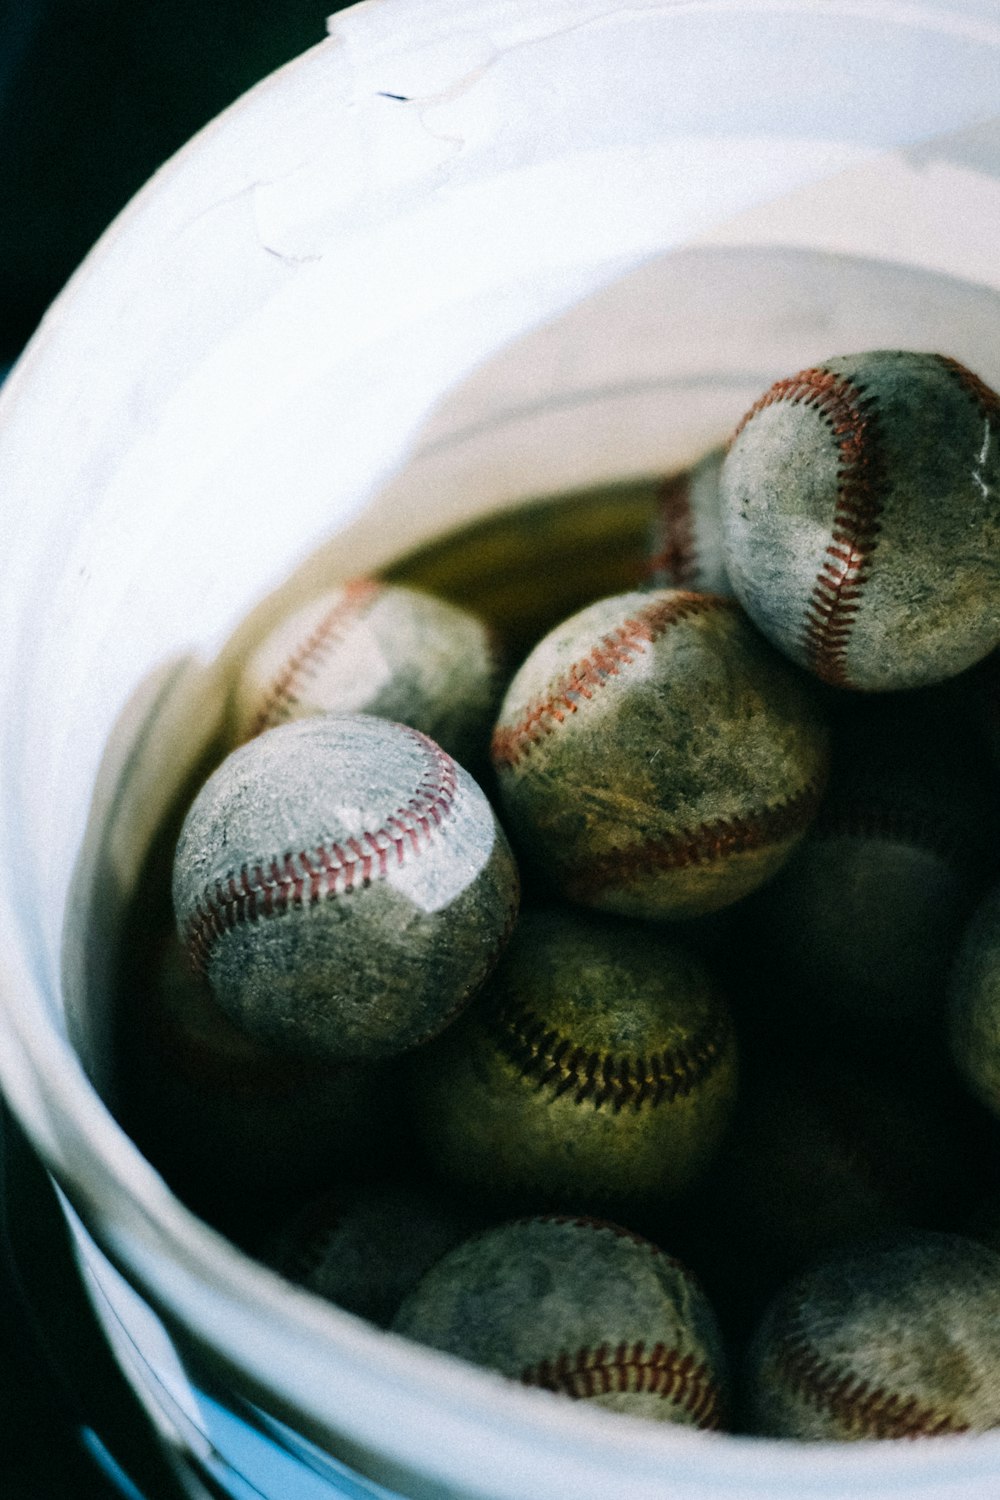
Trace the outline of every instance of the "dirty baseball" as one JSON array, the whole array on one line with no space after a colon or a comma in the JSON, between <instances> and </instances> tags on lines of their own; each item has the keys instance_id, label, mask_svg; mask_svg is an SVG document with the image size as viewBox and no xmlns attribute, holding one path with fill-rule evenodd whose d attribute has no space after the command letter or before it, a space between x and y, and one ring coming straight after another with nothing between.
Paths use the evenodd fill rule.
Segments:
<instances>
[{"instance_id":1,"label":"dirty baseball","mask_svg":"<svg viewBox=\"0 0 1000 1500\"><path fill-rule=\"evenodd\" d=\"M466 1240L431 1269L403 1304L392 1327L413 1339L487 1367L525 1385L635 1416L706 1428L718 1427L727 1403L727 1372L714 1314L696 1281L679 1262L642 1238L616 1225L585 1219L540 1217L512 1222Z\"/></svg>"},{"instance_id":2,"label":"dirty baseball","mask_svg":"<svg viewBox=\"0 0 1000 1500\"><path fill-rule=\"evenodd\" d=\"M884 692L943 681L985 657L1000 640L1000 398L965 366L945 356L889 350L836 358L775 383L745 415L732 437L721 480L725 564L732 588L759 628L794 660L834 686Z\"/></svg>"},{"instance_id":3,"label":"dirty baseball","mask_svg":"<svg viewBox=\"0 0 1000 1500\"><path fill-rule=\"evenodd\" d=\"M415 1123L430 1164L465 1195L472 1194L517 1210L575 1206L605 1213L641 1215L680 1191L702 1172L719 1146L736 1098L736 1044L730 1008L704 964L672 935L653 926L568 910L524 911L505 955L487 988L457 1025L411 1062Z\"/></svg>"},{"instance_id":4,"label":"dirty baseball","mask_svg":"<svg viewBox=\"0 0 1000 1500\"><path fill-rule=\"evenodd\" d=\"M509 833L523 858L572 901L610 912L667 920L713 911L747 895L777 870L804 834L818 807L827 771L827 732L807 681L758 635L733 600L717 595L665 590L614 596L577 613L538 644L508 687L493 736L492 753Z\"/></svg>"},{"instance_id":5,"label":"dirty baseball","mask_svg":"<svg viewBox=\"0 0 1000 1500\"><path fill-rule=\"evenodd\" d=\"M405 723L427 734L463 765L484 757L502 685L496 639L472 613L423 592L362 577L323 593L279 621L244 662L234 686L230 711L232 741L235 745L276 724L325 712L367 713Z\"/></svg>"},{"instance_id":6,"label":"dirty baseball","mask_svg":"<svg viewBox=\"0 0 1000 1500\"><path fill-rule=\"evenodd\" d=\"M1000 1426L1000 1386L997 1351L1000 1346L1000 1256L986 1246L957 1235L912 1231L852 1248L801 1274L773 1303L758 1330L750 1357L749 1397L751 1430L761 1435L816 1440L893 1439L962 1433Z\"/></svg>"},{"instance_id":7,"label":"dirty baseball","mask_svg":"<svg viewBox=\"0 0 1000 1500\"><path fill-rule=\"evenodd\" d=\"M249 1034L310 1056L330 1059L394 1055L432 1036L457 1015L493 967L514 919L519 878L505 838L480 788L438 745L413 729L365 715L329 715L275 727L233 752L204 785L185 819L174 861L174 903L178 930L193 965L205 973L221 1007Z\"/></svg>"}]
</instances>

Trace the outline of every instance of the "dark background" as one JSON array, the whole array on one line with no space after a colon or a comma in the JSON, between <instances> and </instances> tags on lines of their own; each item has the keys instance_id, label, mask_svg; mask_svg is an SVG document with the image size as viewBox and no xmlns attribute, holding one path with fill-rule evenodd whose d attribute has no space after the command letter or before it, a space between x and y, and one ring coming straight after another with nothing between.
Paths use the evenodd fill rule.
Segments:
<instances>
[{"instance_id":1,"label":"dark background","mask_svg":"<svg viewBox=\"0 0 1000 1500\"><path fill-rule=\"evenodd\" d=\"M0 365L12 362L48 305L107 224L154 171L198 129L256 81L325 36L325 16L345 7L336 0L0 0Z\"/></svg>"},{"instance_id":2,"label":"dark background","mask_svg":"<svg viewBox=\"0 0 1000 1500\"><path fill-rule=\"evenodd\" d=\"M47 307L108 223L157 168L206 122L260 78L325 37L325 16L344 7L335 0L0 0L0 377L29 338ZM8 1500L104 1500L109 1497L174 1494L143 1419L95 1331L79 1285L52 1190L12 1121L0 1111L0 1490ZM111 1457L104 1463L94 1459L103 1444Z\"/></svg>"}]
</instances>

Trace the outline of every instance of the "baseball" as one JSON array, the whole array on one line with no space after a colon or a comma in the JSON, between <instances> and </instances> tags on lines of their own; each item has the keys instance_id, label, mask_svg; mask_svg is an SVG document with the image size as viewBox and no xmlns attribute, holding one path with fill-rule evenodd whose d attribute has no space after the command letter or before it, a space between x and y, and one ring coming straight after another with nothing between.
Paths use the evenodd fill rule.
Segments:
<instances>
[{"instance_id":1,"label":"baseball","mask_svg":"<svg viewBox=\"0 0 1000 1500\"><path fill-rule=\"evenodd\" d=\"M994 887L981 899L962 936L948 984L948 1022L951 1053L959 1073L975 1098L995 1116L1000 1118L1000 887Z\"/></svg>"},{"instance_id":2,"label":"baseball","mask_svg":"<svg viewBox=\"0 0 1000 1500\"><path fill-rule=\"evenodd\" d=\"M508 1223L463 1242L433 1267L404 1302L393 1324L394 1330L420 1342L487 1367L521 1383L613 1411L704 1428L719 1426L726 1409L726 1369L714 1315L698 1284L678 1261L643 1239L615 1225L584 1219L541 1217Z\"/></svg>"},{"instance_id":3,"label":"baseball","mask_svg":"<svg viewBox=\"0 0 1000 1500\"><path fill-rule=\"evenodd\" d=\"M747 1059L733 1121L718 1157L685 1204L683 1255L699 1271L726 1329L741 1337L752 1329L782 1285L813 1262L876 1234L912 1227L935 1229L958 1226L973 1200L976 1182L991 1179L990 1167L957 1089L953 1090L938 1055L920 1067L915 1059L854 1058L831 1068L829 1055L808 1058L771 1048Z\"/></svg>"},{"instance_id":4,"label":"baseball","mask_svg":"<svg viewBox=\"0 0 1000 1500\"><path fill-rule=\"evenodd\" d=\"M236 745L279 723L327 712L367 713L405 723L427 734L463 765L484 758L502 683L495 637L472 613L416 589L359 578L310 600L278 623L246 660L235 681L230 712L232 741Z\"/></svg>"},{"instance_id":5,"label":"baseball","mask_svg":"<svg viewBox=\"0 0 1000 1500\"><path fill-rule=\"evenodd\" d=\"M841 1253L800 1276L773 1302L754 1338L748 1364L748 1393L751 1430L760 1435L811 1440L911 1438L983 1430L1000 1425L1000 1255L982 1244L956 1235L911 1231Z\"/></svg>"},{"instance_id":6,"label":"baseball","mask_svg":"<svg viewBox=\"0 0 1000 1500\"><path fill-rule=\"evenodd\" d=\"M470 1214L459 1204L428 1187L404 1181L376 1180L363 1183L344 1183L315 1197L279 1228L267 1248L266 1259L287 1278L347 1310L383 1327L388 1326L403 1300L435 1262L479 1227Z\"/></svg>"},{"instance_id":7,"label":"baseball","mask_svg":"<svg viewBox=\"0 0 1000 1500\"><path fill-rule=\"evenodd\" d=\"M852 1034L859 1046L898 1025L938 1025L949 970L964 925L996 863L997 807L982 766L977 766L952 722L942 726L928 709L909 696L849 701L850 713L834 726L831 779L819 816L780 873L753 898L753 941L772 978L773 1012L782 1025L820 1034Z\"/></svg>"},{"instance_id":8,"label":"baseball","mask_svg":"<svg viewBox=\"0 0 1000 1500\"><path fill-rule=\"evenodd\" d=\"M651 593L632 592L600 601L576 614L542 640L515 675L504 698L491 746L508 828L519 851L547 883L575 902L624 915L673 920L712 911L744 897L777 870L806 831L817 809L827 771L828 737L808 682L760 637L733 600L716 595L664 590Z\"/></svg>"},{"instance_id":9,"label":"baseball","mask_svg":"<svg viewBox=\"0 0 1000 1500\"><path fill-rule=\"evenodd\" d=\"M462 1193L487 1196L507 1209L535 1210L569 1206L612 1214L648 1212L689 1184L706 1167L720 1143L736 1099L736 1047L730 1010L702 962L666 933L644 924L562 911L525 911L490 985L456 1026L411 1062L414 1123L430 1164Z\"/></svg>"},{"instance_id":10,"label":"baseball","mask_svg":"<svg viewBox=\"0 0 1000 1500\"><path fill-rule=\"evenodd\" d=\"M725 564L733 590L764 634L798 663L832 685L871 692L907 688L951 678L990 652L1000 640L1000 398L964 366L942 355L879 351L833 359L775 383L745 415L732 437L721 480Z\"/></svg>"},{"instance_id":11,"label":"baseball","mask_svg":"<svg viewBox=\"0 0 1000 1500\"><path fill-rule=\"evenodd\" d=\"M723 555L721 513L720 481L725 449L717 446L690 468L668 476L658 486L656 513L651 530L648 575L650 586L657 588L673 587L704 592L730 593Z\"/></svg>"},{"instance_id":12,"label":"baseball","mask_svg":"<svg viewBox=\"0 0 1000 1500\"><path fill-rule=\"evenodd\" d=\"M480 787L438 745L412 728L366 715L329 715L275 727L231 753L207 781L187 813L175 853L173 891L178 930L193 967L206 975L219 1004L242 1029L261 1040L319 1059L390 1056L428 1039L454 1018L490 972L514 920L519 878L506 840Z\"/></svg>"}]
</instances>

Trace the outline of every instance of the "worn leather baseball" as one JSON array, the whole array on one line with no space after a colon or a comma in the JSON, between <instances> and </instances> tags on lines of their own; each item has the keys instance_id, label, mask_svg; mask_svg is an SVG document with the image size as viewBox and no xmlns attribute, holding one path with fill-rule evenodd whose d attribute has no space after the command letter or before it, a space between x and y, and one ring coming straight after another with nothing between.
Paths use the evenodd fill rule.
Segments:
<instances>
[{"instance_id":1,"label":"worn leather baseball","mask_svg":"<svg viewBox=\"0 0 1000 1500\"><path fill-rule=\"evenodd\" d=\"M495 635L470 612L416 589L360 577L310 600L279 621L245 661L234 685L230 712L232 744L238 744L279 723L326 712L365 712L407 724L429 735L464 766L484 758L503 683Z\"/></svg>"},{"instance_id":2,"label":"worn leather baseball","mask_svg":"<svg viewBox=\"0 0 1000 1500\"><path fill-rule=\"evenodd\" d=\"M627 915L670 920L713 911L745 896L777 870L810 825L825 781L828 755L827 731L807 680L764 641L733 600L717 595L663 590L614 596L582 610L544 638L515 675L503 702L491 745L507 826L518 850L544 881L575 902Z\"/></svg>"},{"instance_id":3,"label":"worn leather baseball","mask_svg":"<svg viewBox=\"0 0 1000 1500\"><path fill-rule=\"evenodd\" d=\"M723 557L720 483L725 447L716 447L691 467L668 476L661 481L657 495L657 509L651 529L648 577L650 585L657 588L673 587L706 592L731 593Z\"/></svg>"},{"instance_id":4,"label":"worn leather baseball","mask_svg":"<svg viewBox=\"0 0 1000 1500\"><path fill-rule=\"evenodd\" d=\"M393 1056L437 1033L458 1014L493 967L514 919L519 877L505 837L478 785L432 740L408 727L365 715L329 715L275 727L231 753L201 789L186 817L175 853L173 894L177 928L194 967L205 973L220 1005L248 1034L316 1058Z\"/></svg>"},{"instance_id":5,"label":"worn leather baseball","mask_svg":"<svg viewBox=\"0 0 1000 1500\"><path fill-rule=\"evenodd\" d=\"M911 1438L983 1430L1000 1425L1000 1380L996 1377L1000 1338L1000 1255L981 1243L956 1235L911 1231L842 1252L799 1276L772 1304L755 1336L748 1362L749 1426L759 1435L814 1440Z\"/></svg>"},{"instance_id":6,"label":"worn leather baseball","mask_svg":"<svg viewBox=\"0 0 1000 1500\"><path fill-rule=\"evenodd\" d=\"M458 1024L411 1062L414 1123L429 1161L452 1185L510 1210L570 1207L621 1216L647 1213L696 1179L718 1149L736 1098L736 1046L730 1010L703 963L671 936L647 925L562 910L524 912L494 979Z\"/></svg>"},{"instance_id":7,"label":"worn leather baseball","mask_svg":"<svg viewBox=\"0 0 1000 1500\"><path fill-rule=\"evenodd\" d=\"M721 474L725 565L734 592L762 631L791 658L834 686L884 692L945 680L987 655L1000 641L1000 398L958 361L936 354L878 351L836 358L775 383L740 421Z\"/></svg>"},{"instance_id":8,"label":"worn leather baseball","mask_svg":"<svg viewBox=\"0 0 1000 1500\"><path fill-rule=\"evenodd\" d=\"M727 1405L727 1371L714 1315L698 1284L677 1260L620 1226L587 1219L540 1217L508 1223L463 1242L433 1267L404 1302L393 1324L394 1330L420 1342L487 1367L523 1384L633 1416L706 1428L719 1427Z\"/></svg>"}]
</instances>

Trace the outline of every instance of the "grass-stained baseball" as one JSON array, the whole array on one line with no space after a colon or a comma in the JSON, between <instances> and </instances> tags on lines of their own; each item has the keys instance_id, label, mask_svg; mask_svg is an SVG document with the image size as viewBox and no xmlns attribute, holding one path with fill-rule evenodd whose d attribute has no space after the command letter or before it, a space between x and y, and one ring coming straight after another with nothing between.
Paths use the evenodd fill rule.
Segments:
<instances>
[{"instance_id":1,"label":"grass-stained baseball","mask_svg":"<svg viewBox=\"0 0 1000 1500\"><path fill-rule=\"evenodd\" d=\"M329 715L275 727L233 752L205 783L184 820L174 860L174 907L178 930L194 967L205 973L221 1007L249 1034L306 1055L330 1059L395 1055L439 1032L461 1009L491 970L511 927L518 899L518 875L506 840L480 787L437 744L411 728L366 715Z\"/></svg>"},{"instance_id":2,"label":"grass-stained baseball","mask_svg":"<svg viewBox=\"0 0 1000 1500\"><path fill-rule=\"evenodd\" d=\"M464 765L484 757L502 683L496 640L490 630L472 613L417 589L359 577L305 603L277 623L244 663L234 686L230 711L232 743L238 744L276 724L325 712L364 712L408 724L430 736Z\"/></svg>"},{"instance_id":3,"label":"grass-stained baseball","mask_svg":"<svg viewBox=\"0 0 1000 1500\"><path fill-rule=\"evenodd\" d=\"M747 1390L751 1430L764 1436L818 1440L894 1439L981 1431L1000 1425L1000 1256L989 1247L958 1235L911 1231L845 1251L802 1274L777 1297L759 1327L749 1357Z\"/></svg>"},{"instance_id":4,"label":"grass-stained baseball","mask_svg":"<svg viewBox=\"0 0 1000 1500\"><path fill-rule=\"evenodd\" d=\"M648 1419L714 1429L724 1418L727 1399L727 1373L714 1315L699 1286L680 1263L646 1240L612 1224L583 1219L540 1217L511 1222L465 1241L431 1269L403 1304L392 1327L413 1339L487 1367L525 1385Z\"/></svg>"},{"instance_id":5,"label":"grass-stained baseball","mask_svg":"<svg viewBox=\"0 0 1000 1500\"><path fill-rule=\"evenodd\" d=\"M832 685L881 692L941 681L972 665L1000 643L1000 398L962 364L946 356L889 350L839 357L776 382L746 414L731 440L721 479L725 565L734 592L763 632L792 658Z\"/></svg>"},{"instance_id":6,"label":"grass-stained baseball","mask_svg":"<svg viewBox=\"0 0 1000 1500\"><path fill-rule=\"evenodd\" d=\"M415 1128L434 1169L464 1191L519 1211L565 1207L620 1216L646 1213L689 1184L709 1163L725 1131L735 1099L736 1045L730 1010L702 962L667 934L643 924L569 911L525 911L491 983L455 1027L411 1061Z\"/></svg>"},{"instance_id":7,"label":"grass-stained baseball","mask_svg":"<svg viewBox=\"0 0 1000 1500\"><path fill-rule=\"evenodd\" d=\"M760 636L733 600L718 595L662 590L613 596L582 610L542 640L515 675L504 698L491 746L508 828L517 849L545 883L576 902L615 913L670 920L714 911L748 894L778 869L811 824L827 774L828 736L809 682Z\"/></svg>"}]
</instances>

